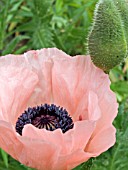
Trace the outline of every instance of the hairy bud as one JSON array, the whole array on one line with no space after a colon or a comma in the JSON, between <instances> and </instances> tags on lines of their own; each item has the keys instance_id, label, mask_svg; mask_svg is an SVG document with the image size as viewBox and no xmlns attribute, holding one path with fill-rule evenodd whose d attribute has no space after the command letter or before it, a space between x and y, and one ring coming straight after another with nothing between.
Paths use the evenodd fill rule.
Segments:
<instances>
[{"instance_id":1,"label":"hairy bud","mask_svg":"<svg viewBox=\"0 0 128 170\"><path fill-rule=\"evenodd\" d=\"M117 65L126 57L127 51L127 41L125 35L126 33L123 20L121 7L123 7L123 5L118 7L118 1L114 0L99 0L98 5L97 3L94 15L94 20L92 28L89 34L88 41L88 49L91 56L91 58L94 64L105 71L109 71L112 68ZM124 20L128 20L128 18L126 15L126 19L124 16Z\"/></svg>"}]
</instances>

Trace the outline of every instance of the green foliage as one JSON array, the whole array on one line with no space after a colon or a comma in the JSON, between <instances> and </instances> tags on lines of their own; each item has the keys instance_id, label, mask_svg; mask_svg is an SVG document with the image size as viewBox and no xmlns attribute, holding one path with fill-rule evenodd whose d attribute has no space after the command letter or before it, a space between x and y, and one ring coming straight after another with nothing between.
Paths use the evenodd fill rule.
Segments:
<instances>
[{"instance_id":1,"label":"green foliage","mask_svg":"<svg viewBox=\"0 0 128 170\"><path fill-rule=\"evenodd\" d=\"M34 42L33 40L33 45L34 49L38 49L42 47L48 48L56 46L53 40L53 34L51 28L46 24L42 25L42 26L37 28L34 33L33 36Z\"/></svg>"},{"instance_id":2,"label":"green foliage","mask_svg":"<svg viewBox=\"0 0 128 170\"><path fill-rule=\"evenodd\" d=\"M91 159L85 163L83 163L72 170L91 170L92 164L92 160L94 159Z\"/></svg>"},{"instance_id":3,"label":"green foliage","mask_svg":"<svg viewBox=\"0 0 128 170\"><path fill-rule=\"evenodd\" d=\"M33 0L33 4L34 6L33 10L36 18L37 20L41 19L42 20L45 16L47 12L48 11L50 6L52 5L53 1L54 0L43 0L45 1L39 0Z\"/></svg>"},{"instance_id":4,"label":"green foliage","mask_svg":"<svg viewBox=\"0 0 128 170\"><path fill-rule=\"evenodd\" d=\"M124 99L128 97L128 82L126 81L120 81L116 82L111 85L111 89L117 93L119 100Z\"/></svg>"},{"instance_id":5,"label":"green foliage","mask_svg":"<svg viewBox=\"0 0 128 170\"><path fill-rule=\"evenodd\" d=\"M8 168L8 154L4 151L1 149L0 148L2 158L4 163L5 167Z\"/></svg>"},{"instance_id":6,"label":"green foliage","mask_svg":"<svg viewBox=\"0 0 128 170\"><path fill-rule=\"evenodd\" d=\"M0 152L0 170L33 170L35 169L31 169L27 167L26 167L23 165L22 165L18 162L9 156L1 149Z\"/></svg>"},{"instance_id":7,"label":"green foliage","mask_svg":"<svg viewBox=\"0 0 128 170\"><path fill-rule=\"evenodd\" d=\"M0 0L0 51L1 55L4 55L10 53L20 54L28 50L33 49L37 49L45 47L56 47L63 50L69 54L74 55L79 54L83 54L87 53L85 48L87 37L88 32L90 28L95 5L98 0L33 0L29 1L21 0ZM128 144L127 140L128 132L128 70L128 59L126 59L123 64L118 66L111 70L109 75L112 83L111 88L116 94L120 106L119 109L119 113L114 123L117 129L117 140L116 145L103 154L96 158L93 158L75 168L74 170L128 170L128 163L127 159L128 155ZM1 149L0 154L0 170L31 170L31 168L26 167L22 165L9 156L3 151Z\"/></svg>"},{"instance_id":8,"label":"green foliage","mask_svg":"<svg viewBox=\"0 0 128 170\"><path fill-rule=\"evenodd\" d=\"M85 51L85 46L87 35L92 18L95 2L96 4L97 0L92 0L90 3L90 0L78 0L80 1L72 0L73 1L67 0L34 0L30 1L20 0L1 0L0 21L0 48L2 55L10 53L16 53L14 54L22 53L27 50L32 49L37 49L51 47L57 47L65 51L70 54L74 55L76 54L80 54Z\"/></svg>"}]
</instances>

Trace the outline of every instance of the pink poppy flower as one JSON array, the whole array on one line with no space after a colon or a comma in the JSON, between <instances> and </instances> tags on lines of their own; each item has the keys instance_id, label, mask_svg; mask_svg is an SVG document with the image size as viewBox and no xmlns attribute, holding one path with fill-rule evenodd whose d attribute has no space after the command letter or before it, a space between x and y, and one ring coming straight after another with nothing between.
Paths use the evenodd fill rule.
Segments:
<instances>
[{"instance_id":1,"label":"pink poppy flower","mask_svg":"<svg viewBox=\"0 0 128 170\"><path fill-rule=\"evenodd\" d=\"M0 147L18 161L30 167L40 170L70 170L83 162L87 161L91 157L96 157L115 144L115 133L116 131L112 124L117 112L118 105L114 94L110 89L110 82L108 76L101 70L93 65L89 56L79 56L71 57L55 48L30 51L22 55L17 56L13 55L8 55L0 58Z\"/></svg>"}]
</instances>

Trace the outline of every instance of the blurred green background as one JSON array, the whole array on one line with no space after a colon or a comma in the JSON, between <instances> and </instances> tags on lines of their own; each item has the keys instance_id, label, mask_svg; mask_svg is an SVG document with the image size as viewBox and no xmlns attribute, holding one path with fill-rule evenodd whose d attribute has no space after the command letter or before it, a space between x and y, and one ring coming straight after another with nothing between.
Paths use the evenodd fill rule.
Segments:
<instances>
[{"instance_id":1,"label":"blurred green background","mask_svg":"<svg viewBox=\"0 0 128 170\"><path fill-rule=\"evenodd\" d=\"M97 0L29 0L0 0L0 56L5 55L11 53L16 54L20 54L28 50L33 49L37 49L51 47L56 47L62 50L71 55L83 54L87 54L86 47L88 31L89 31L92 23L93 14ZM111 148L106 152L102 154L97 158L93 158L74 169L75 170L128 170L128 58L123 63L111 70L109 74L112 83L110 88L116 93L119 104L119 112L117 117L114 122L114 124L117 129L117 141L114 147ZM10 157L5 152L1 150L0 153L0 170L29 170L31 169L22 165Z\"/></svg>"}]
</instances>

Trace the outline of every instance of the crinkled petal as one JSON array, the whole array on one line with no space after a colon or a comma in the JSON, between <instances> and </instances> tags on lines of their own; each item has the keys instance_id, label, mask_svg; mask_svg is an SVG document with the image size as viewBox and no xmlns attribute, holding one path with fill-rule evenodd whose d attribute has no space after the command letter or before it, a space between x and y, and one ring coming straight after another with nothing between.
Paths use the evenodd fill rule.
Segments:
<instances>
[{"instance_id":1,"label":"crinkled petal","mask_svg":"<svg viewBox=\"0 0 128 170\"><path fill-rule=\"evenodd\" d=\"M117 109L118 107L114 93L110 89L110 82L108 76L101 70L93 65L89 56L79 56L71 57L60 50L53 48L51 49L45 49L34 51L29 51L23 55L17 56L11 55L0 58L0 115L0 146L13 157L25 165L30 166L39 170L45 169L52 170L66 170L71 169L81 163L88 160L92 156L96 156L106 150L114 144L115 140L115 130L112 124L113 120L117 114ZM23 130L23 136L21 136L15 132L14 128L17 118L24 110L28 106L34 106L46 103L52 103L64 107L69 113L73 119L74 123L74 128L63 134L60 129L51 132L44 129L38 129L31 125L26 125Z\"/></svg>"},{"instance_id":2,"label":"crinkled petal","mask_svg":"<svg viewBox=\"0 0 128 170\"><path fill-rule=\"evenodd\" d=\"M106 119L111 123L117 114L117 110L115 109L115 105L117 105L116 98L112 91L110 91L110 82L108 76L101 70L93 65L91 61L90 56L77 56L73 57L69 56L60 50L53 48L44 49L35 51L30 51L24 54L27 61L32 66L32 70L35 71L39 78L39 83L36 90L31 99L30 104L34 103L33 105L41 103L53 103L62 106L67 109L69 113L73 116L74 114L74 120L78 120L78 112L80 113L82 112L87 113L88 105L88 95L89 91L93 91L97 95L98 99L98 104L101 110L101 121L99 121L99 125L101 122L103 126ZM108 109L112 102L115 104L111 106L111 110L104 111L104 104Z\"/></svg>"},{"instance_id":3,"label":"crinkled petal","mask_svg":"<svg viewBox=\"0 0 128 170\"><path fill-rule=\"evenodd\" d=\"M44 103L54 103L52 92L52 71L54 63L52 58L57 58L61 56L64 56L65 58L65 53L56 49L57 48L53 48L51 49L45 49L33 51L30 51L24 54L24 56L27 61L31 66L33 71L38 75L39 81L33 94L30 100L28 105L34 106L37 105Z\"/></svg>"},{"instance_id":4,"label":"crinkled petal","mask_svg":"<svg viewBox=\"0 0 128 170\"><path fill-rule=\"evenodd\" d=\"M54 167L54 170L70 170L74 168L82 163L87 161L91 156L92 158L92 154L85 152L81 149L77 149L76 151L69 154L65 156L61 156L59 157L59 161L57 163Z\"/></svg>"},{"instance_id":5,"label":"crinkled petal","mask_svg":"<svg viewBox=\"0 0 128 170\"><path fill-rule=\"evenodd\" d=\"M37 146L38 148L38 143L42 141L42 147L40 144L40 146L42 149L42 151L44 147L47 148L48 151L50 147L50 145L54 144L56 146L55 150L57 151L58 149L59 156L55 162L55 166L52 168L55 169L57 168L58 170L67 169L68 165L67 162L71 162L72 167L74 167L80 163L87 160L91 154L88 153L88 154L84 152L85 147L89 140L92 134L95 127L95 124L92 120L91 122L84 120L86 121L80 121L75 123L74 128L63 134L60 129L58 129L52 132L48 131L44 129L38 129L35 127L31 125L26 125L23 130L23 137L25 137L29 138L29 150L34 147L31 146L31 141L37 141ZM79 156L83 155L79 159L75 158L75 154L79 154ZM43 142L49 143L49 146L43 144ZM33 165L35 164L36 169L38 161L37 163L33 163ZM47 161L49 162L50 160L46 159L45 158L46 163ZM45 168L42 163L42 169L44 168L45 170ZM43 155L46 153L42 152ZM39 156L42 157L42 155ZM71 158L74 157L74 159ZM33 162L29 163L32 164L32 163Z\"/></svg>"},{"instance_id":6,"label":"crinkled petal","mask_svg":"<svg viewBox=\"0 0 128 170\"><path fill-rule=\"evenodd\" d=\"M104 92L101 92L101 96L99 96L99 105L101 112L101 117L98 121L97 123L97 127L95 131L95 133L98 133L101 129L106 128L110 126L111 126L112 123L114 119L117 115L118 111L118 105L115 94L111 91L110 91L109 87L107 91L106 89L105 91L105 88L107 89L107 87L105 87L104 86Z\"/></svg>"},{"instance_id":7,"label":"crinkled petal","mask_svg":"<svg viewBox=\"0 0 128 170\"><path fill-rule=\"evenodd\" d=\"M96 94L97 93L95 93L92 91L89 92L88 105L88 120L93 120L97 121L101 116L101 112L98 104L98 98Z\"/></svg>"},{"instance_id":8,"label":"crinkled petal","mask_svg":"<svg viewBox=\"0 0 128 170\"><path fill-rule=\"evenodd\" d=\"M75 122L73 129L70 130L63 134L61 130L59 129L56 130L51 132L44 129L39 129L30 124L26 125L25 126L23 130L23 134L21 134L25 137L28 137L34 139L46 141L48 141L52 143L56 143L57 146L60 145L62 146L62 154L66 153L66 154L73 151L78 148L80 148L84 149L86 145L92 134L95 127L95 122L91 121L88 121L84 120L86 121L81 121ZM84 132L84 136L83 134ZM79 139L78 137L79 135Z\"/></svg>"},{"instance_id":9,"label":"crinkled petal","mask_svg":"<svg viewBox=\"0 0 128 170\"><path fill-rule=\"evenodd\" d=\"M108 128L102 130L96 135L91 139L90 140L87 147L86 147L85 151L91 153L95 155L93 156L97 156L103 152L107 150L115 144L116 138L116 131L114 127L113 126L109 126Z\"/></svg>"},{"instance_id":10,"label":"crinkled petal","mask_svg":"<svg viewBox=\"0 0 128 170\"><path fill-rule=\"evenodd\" d=\"M79 107L80 110L80 112L86 110L87 106L87 101L86 97L87 91L86 87L88 82L87 78L87 74L84 75L84 70L86 70L85 63L86 63L86 59L78 57L69 57L65 58L59 59L54 58L54 64L52 74L53 93L54 102L57 104L62 106L66 108L71 115L71 116L75 115L75 113L78 109ZM75 119L77 118L73 117L75 121ZM81 108L82 106L82 109L80 109ZM59 94L58 92L59 90ZM84 102L84 106L83 104Z\"/></svg>"},{"instance_id":11,"label":"crinkled petal","mask_svg":"<svg viewBox=\"0 0 128 170\"><path fill-rule=\"evenodd\" d=\"M86 91L86 86L88 86L88 80L85 78L87 77L89 78L87 74L83 74L88 68L85 67L87 60L82 57L73 57L69 56L60 50L59 50L55 48L50 48L52 49L45 49L34 51L30 51L24 54L25 57L28 62L31 66L33 71L37 74L38 74L39 80L38 86L37 86L29 103L29 105L35 105L43 103L53 103L62 106L67 109L69 113L74 114L78 107L79 107L80 109L84 102L85 104L83 109L86 109L87 105L86 95L87 89Z\"/></svg>"},{"instance_id":12,"label":"crinkled petal","mask_svg":"<svg viewBox=\"0 0 128 170\"><path fill-rule=\"evenodd\" d=\"M19 157L19 161L25 165L30 167L35 168L39 170L47 169L48 170L53 170L54 168L54 164L56 163L59 156L60 149L59 149L60 147L53 143L49 143L49 141L47 141L32 139L21 137L20 139L21 143L22 141L23 147L22 151Z\"/></svg>"},{"instance_id":13,"label":"crinkled petal","mask_svg":"<svg viewBox=\"0 0 128 170\"><path fill-rule=\"evenodd\" d=\"M25 59L21 56L17 56L9 55L10 56L2 57L0 60L0 105L0 118L1 120L5 120L14 124L16 122L18 115L22 113L26 107L28 99L29 99L38 81L38 79L37 75L33 72L31 70L30 66L26 63Z\"/></svg>"},{"instance_id":14,"label":"crinkled petal","mask_svg":"<svg viewBox=\"0 0 128 170\"><path fill-rule=\"evenodd\" d=\"M101 89L101 94L97 94L99 99L98 101L101 112L101 116L100 119L98 119L96 123L96 127L92 135L91 140L89 143L89 149L90 153L95 154L95 156L99 155L100 154L108 149L112 146L114 145L116 138L116 134L115 136L116 131L113 125L112 126L112 121L113 121L118 112L118 105L117 103L115 94L111 91L110 90L108 86L106 87L107 83L109 84L109 80L105 85L104 83L104 88ZM96 142L97 140L97 145L100 146L93 150L95 144L96 147ZM106 135L106 133L108 134L109 132L109 135ZM106 140L108 142L103 142Z\"/></svg>"},{"instance_id":15,"label":"crinkled petal","mask_svg":"<svg viewBox=\"0 0 128 170\"><path fill-rule=\"evenodd\" d=\"M53 102L58 105L62 106L67 109L69 113L73 118L74 121L78 120L82 113L82 118L87 119L93 119L97 120L96 128L94 130L92 138L96 135L100 134L102 130L110 127L117 113L118 104L117 104L115 95L110 89L110 82L108 76L101 70L93 65L89 56L79 56L71 57L61 51L54 48L55 49L44 49L36 52L36 56L38 56L34 58L39 58L40 64L42 66L41 62L50 63L52 68L49 67L51 71L50 77L51 87L50 86L52 98L50 96L49 102ZM32 63L30 60L29 58L29 62ZM43 59L41 60L42 55Z\"/></svg>"},{"instance_id":16,"label":"crinkled petal","mask_svg":"<svg viewBox=\"0 0 128 170\"><path fill-rule=\"evenodd\" d=\"M98 98L96 94L97 93L92 92L94 91L89 91L87 95L86 96L87 100L88 98L87 105L88 105L86 109L87 110L81 110L81 111L80 113L80 108L76 109L78 110L76 111L74 116L79 120L90 120L95 121L99 120L101 116L101 112L98 102ZM84 103L83 104L84 106Z\"/></svg>"},{"instance_id":17,"label":"crinkled petal","mask_svg":"<svg viewBox=\"0 0 128 170\"><path fill-rule=\"evenodd\" d=\"M0 120L0 148L2 148L4 150L14 158L17 160L19 160L19 157L22 151L23 147L22 143L18 140L17 135L15 131L15 130L12 125L4 121Z\"/></svg>"}]
</instances>

